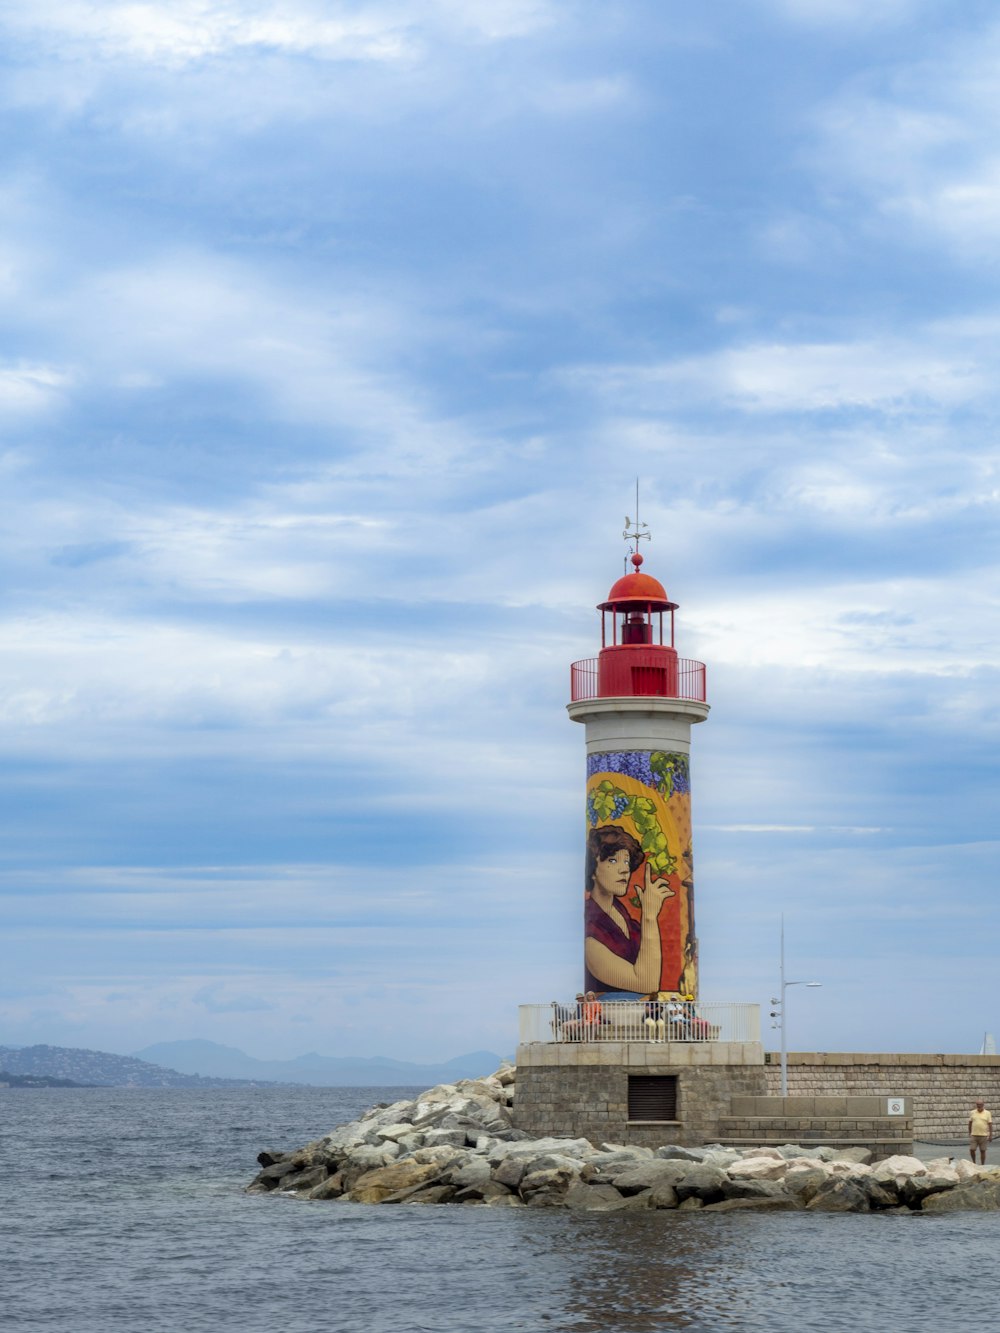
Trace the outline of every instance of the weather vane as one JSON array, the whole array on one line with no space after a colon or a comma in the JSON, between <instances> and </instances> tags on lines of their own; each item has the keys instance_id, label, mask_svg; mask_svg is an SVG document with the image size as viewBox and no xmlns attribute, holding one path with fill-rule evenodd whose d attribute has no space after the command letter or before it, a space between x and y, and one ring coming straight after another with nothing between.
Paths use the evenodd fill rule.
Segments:
<instances>
[{"instance_id":1,"label":"weather vane","mask_svg":"<svg viewBox=\"0 0 1000 1333\"><path fill-rule=\"evenodd\" d=\"M639 479L636 478L636 495L635 518L634 522L627 514L625 518L625 528L622 536L627 543L634 543L632 554L639 555L639 542L643 539L651 539L651 534L647 524L639 521ZM628 552L625 558L625 566L627 570L628 558Z\"/></svg>"}]
</instances>

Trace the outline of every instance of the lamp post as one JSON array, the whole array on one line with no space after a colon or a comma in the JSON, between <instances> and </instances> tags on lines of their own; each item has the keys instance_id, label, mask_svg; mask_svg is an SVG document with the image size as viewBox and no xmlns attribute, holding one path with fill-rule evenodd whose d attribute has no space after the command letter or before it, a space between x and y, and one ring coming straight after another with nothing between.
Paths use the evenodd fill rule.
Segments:
<instances>
[{"instance_id":1,"label":"lamp post","mask_svg":"<svg viewBox=\"0 0 1000 1333\"><path fill-rule=\"evenodd\" d=\"M772 997L771 1003L779 1006L778 1010L771 1013L772 1020L777 1018L781 1033L781 1050L780 1057L781 1079L781 1095L784 1099L787 1095L787 1050L785 1017L786 1009L786 990L791 986L804 985L808 988L819 988L823 984L818 982L805 982L785 979L784 930L783 914L781 920L780 951L780 997Z\"/></svg>"}]
</instances>

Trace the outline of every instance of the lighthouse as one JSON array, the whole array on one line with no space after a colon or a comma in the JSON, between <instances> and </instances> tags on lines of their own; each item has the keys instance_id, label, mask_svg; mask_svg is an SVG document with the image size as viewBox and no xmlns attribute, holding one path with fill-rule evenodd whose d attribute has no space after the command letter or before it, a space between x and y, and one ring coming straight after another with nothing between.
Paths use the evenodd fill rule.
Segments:
<instances>
[{"instance_id":1,"label":"lighthouse","mask_svg":"<svg viewBox=\"0 0 1000 1333\"><path fill-rule=\"evenodd\" d=\"M631 543L630 571L617 580L597 608L601 616L601 648L597 657L572 663L569 718L584 725L586 745L586 833L584 880L584 987L611 999L630 999L652 994L698 998L698 954L694 909L694 865L692 848L690 743L692 726L708 717L705 664L679 657L675 645L676 606L659 580L643 570L644 559L638 548L640 539L649 535L645 525L626 520L625 539Z\"/></svg>"},{"instance_id":2,"label":"lighthouse","mask_svg":"<svg viewBox=\"0 0 1000 1333\"><path fill-rule=\"evenodd\" d=\"M572 664L569 716L585 728L586 776L583 863L583 991L601 995L601 1002L520 1005L514 1126L531 1134L589 1138L594 1144L687 1145L724 1142L743 1132L738 1114L768 1093L758 1005L699 997L691 811L691 730L708 717L705 664L679 657L675 639L677 606L657 577L645 571L639 543L649 532L626 518L626 570L599 604L601 637L598 655Z\"/></svg>"}]
</instances>

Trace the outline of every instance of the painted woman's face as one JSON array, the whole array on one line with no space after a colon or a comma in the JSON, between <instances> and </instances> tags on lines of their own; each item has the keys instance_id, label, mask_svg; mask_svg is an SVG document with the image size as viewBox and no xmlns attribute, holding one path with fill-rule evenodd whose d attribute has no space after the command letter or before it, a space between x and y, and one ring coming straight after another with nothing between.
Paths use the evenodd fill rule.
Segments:
<instances>
[{"instance_id":1,"label":"painted woman's face","mask_svg":"<svg viewBox=\"0 0 1000 1333\"><path fill-rule=\"evenodd\" d=\"M631 873L629 852L625 849L619 849L607 858L598 860L594 875L595 884L607 893L620 897L626 893Z\"/></svg>"}]
</instances>

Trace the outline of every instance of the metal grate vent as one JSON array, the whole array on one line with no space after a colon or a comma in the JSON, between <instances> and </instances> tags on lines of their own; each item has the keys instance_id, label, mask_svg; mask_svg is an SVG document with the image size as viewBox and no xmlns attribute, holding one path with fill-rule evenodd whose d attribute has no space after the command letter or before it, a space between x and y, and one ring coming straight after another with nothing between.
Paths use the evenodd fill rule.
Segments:
<instances>
[{"instance_id":1,"label":"metal grate vent","mask_svg":"<svg viewBox=\"0 0 1000 1333\"><path fill-rule=\"evenodd\" d=\"M677 1119L677 1076L659 1076L629 1075L628 1080L628 1121L673 1121Z\"/></svg>"}]
</instances>

